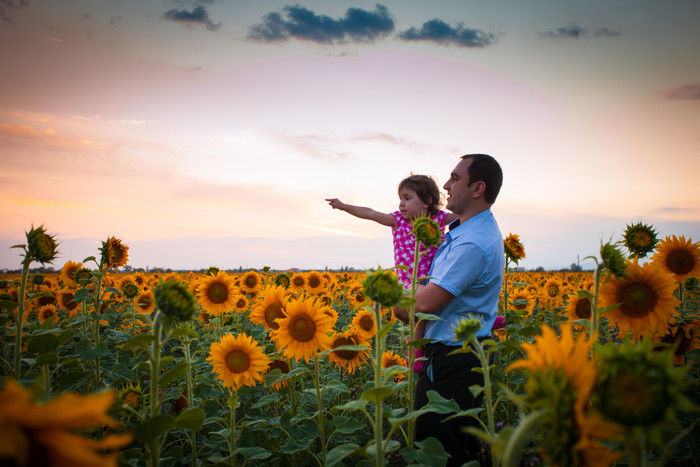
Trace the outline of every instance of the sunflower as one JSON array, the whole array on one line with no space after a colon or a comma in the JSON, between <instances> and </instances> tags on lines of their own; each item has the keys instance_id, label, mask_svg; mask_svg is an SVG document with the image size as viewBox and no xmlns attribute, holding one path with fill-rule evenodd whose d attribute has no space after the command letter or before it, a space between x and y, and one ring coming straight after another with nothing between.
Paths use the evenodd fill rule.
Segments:
<instances>
[{"instance_id":1,"label":"sunflower","mask_svg":"<svg viewBox=\"0 0 700 467\"><path fill-rule=\"evenodd\" d=\"M232 307L235 312L242 313L248 310L249 305L249 301L245 295L239 294L234 297Z\"/></svg>"},{"instance_id":2,"label":"sunflower","mask_svg":"<svg viewBox=\"0 0 700 467\"><path fill-rule=\"evenodd\" d=\"M47 294L40 294L32 299L35 307L40 308L47 305L54 305L58 304L57 296L60 290L53 290L42 286L41 291Z\"/></svg>"},{"instance_id":3,"label":"sunflower","mask_svg":"<svg viewBox=\"0 0 700 467\"><path fill-rule=\"evenodd\" d=\"M626 275L620 278L610 277L609 281L601 286L599 294L599 303L602 308L616 304L620 305L606 313L611 325L617 325L622 337L631 332L635 340L644 335L649 334L666 334L667 324L679 303L673 293L676 287L673 281L673 277L662 269L658 263L647 263L641 267L636 261L628 264Z\"/></svg>"},{"instance_id":4,"label":"sunflower","mask_svg":"<svg viewBox=\"0 0 700 467\"><path fill-rule=\"evenodd\" d=\"M262 277L256 271L251 270L241 276L240 283L240 289L244 292L248 294L253 294L259 291L261 287L262 283Z\"/></svg>"},{"instance_id":5,"label":"sunflower","mask_svg":"<svg viewBox=\"0 0 700 467\"><path fill-rule=\"evenodd\" d=\"M331 307L327 305L322 300L322 305L320 309L321 312L327 315L332 319L334 323L337 323L338 317L338 313L336 310Z\"/></svg>"},{"instance_id":6,"label":"sunflower","mask_svg":"<svg viewBox=\"0 0 700 467\"><path fill-rule=\"evenodd\" d=\"M631 252L632 256L643 258L655 248L659 240L657 238L657 232L650 226L639 222L636 224L628 225L623 235L623 241L627 249Z\"/></svg>"},{"instance_id":7,"label":"sunflower","mask_svg":"<svg viewBox=\"0 0 700 467\"><path fill-rule=\"evenodd\" d=\"M511 309L522 313L522 316L530 316L534 308L536 301L536 297L530 292L526 289L519 289L514 292L509 298L511 300L510 305L513 308Z\"/></svg>"},{"instance_id":8,"label":"sunflower","mask_svg":"<svg viewBox=\"0 0 700 467\"><path fill-rule=\"evenodd\" d=\"M265 376L270 372L278 368L282 374L288 374L290 371L290 367L289 363L285 360L281 359L271 360L268 367L263 376ZM271 387L272 390L277 391L288 386L288 380L284 379L273 384ZM267 385L267 381L265 384Z\"/></svg>"},{"instance_id":9,"label":"sunflower","mask_svg":"<svg viewBox=\"0 0 700 467\"><path fill-rule=\"evenodd\" d=\"M135 310L140 313L148 314L152 313L155 308L155 298L153 292L150 290L146 290L138 295L135 300L134 303Z\"/></svg>"},{"instance_id":10,"label":"sunflower","mask_svg":"<svg viewBox=\"0 0 700 467\"><path fill-rule=\"evenodd\" d=\"M368 299L363 290L358 290L353 293L349 293L347 296L348 300L353 307L360 307L368 303Z\"/></svg>"},{"instance_id":11,"label":"sunflower","mask_svg":"<svg viewBox=\"0 0 700 467\"><path fill-rule=\"evenodd\" d=\"M55 239L55 235L51 235L46 232L43 225L38 228L34 228L32 224L30 231L26 233L27 243L26 250L26 257L23 263L34 261L42 263L50 263L55 259L58 254L58 244Z\"/></svg>"},{"instance_id":12,"label":"sunflower","mask_svg":"<svg viewBox=\"0 0 700 467\"><path fill-rule=\"evenodd\" d=\"M257 302L253 307L249 317L250 321L258 324L262 324L267 330L275 330L279 329L279 324L278 320L284 318L286 314L285 308L287 304L287 298L286 289L280 286L274 287L269 286L261 292L262 299Z\"/></svg>"},{"instance_id":13,"label":"sunflower","mask_svg":"<svg viewBox=\"0 0 700 467\"><path fill-rule=\"evenodd\" d=\"M662 336L656 336L654 341L674 346L674 352L673 359L676 364L681 365L685 365L686 361L685 354L691 350L700 348L700 325L687 323L689 324L679 324L669 327L668 332Z\"/></svg>"},{"instance_id":14,"label":"sunflower","mask_svg":"<svg viewBox=\"0 0 700 467\"><path fill-rule=\"evenodd\" d=\"M549 279L540 292L540 302L551 309L560 306L564 295L564 287L561 281L557 279Z\"/></svg>"},{"instance_id":15,"label":"sunflower","mask_svg":"<svg viewBox=\"0 0 700 467\"><path fill-rule=\"evenodd\" d=\"M264 352L259 343L246 334L242 333L235 336L228 334L222 337L220 341L212 343L210 349L210 356L206 359L212 363L212 372L216 374L215 378L221 381L224 387L230 387L234 391L243 386L253 386L263 379L262 375L268 367L270 359Z\"/></svg>"},{"instance_id":16,"label":"sunflower","mask_svg":"<svg viewBox=\"0 0 700 467\"><path fill-rule=\"evenodd\" d=\"M519 238L517 234L510 233L504 240L504 249L507 259L517 264L522 259L526 258L524 247Z\"/></svg>"},{"instance_id":17,"label":"sunflower","mask_svg":"<svg viewBox=\"0 0 700 467\"><path fill-rule=\"evenodd\" d=\"M290 281L290 285L295 291L300 291L304 290L307 284L306 276L301 272L293 274Z\"/></svg>"},{"instance_id":18,"label":"sunflower","mask_svg":"<svg viewBox=\"0 0 700 467\"><path fill-rule=\"evenodd\" d=\"M41 405L34 402L30 391L11 379L6 379L4 386L0 391L0 465L37 465L97 467L116 467L120 449L130 443L132 438L131 434L110 434L99 440L82 436L79 432L107 426L114 426L116 421L107 413L116 397L112 391L96 394L81 395L71 392L66 392Z\"/></svg>"},{"instance_id":19,"label":"sunflower","mask_svg":"<svg viewBox=\"0 0 700 467\"><path fill-rule=\"evenodd\" d=\"M310 293L316 295L324 290L324 280L322 276L316 271L311 271L306 274L306 285L305 289Z\"/></svg>"},{"instance_id":20,"label":"sunflower","mask_svg":"<svg viewBox=\"0 0 700 467\"><path fill-rule=\"evenodd\" d=\"M49 319L52 319L54 324L58 323L59 318L59 314L56 307L53 305L45 305L38 310L37 317L38 321L42 324Z\"/></svg>"},{"instance_id":21,"label":"sunflower","mask_svg":"<svg viewBox=\"0 0 700 467\"><path fill-rule=\"evenodd\" d=\"M361 309L356 313L351 322L351 327L357 330L366 339L371 339L377 332L376 325L375 316L372 310L366 309Z\"/></svg>"},{"instance_id":22,"label":"sunflower","mask_svg":"<svg viewBox=\"0 0 700 467\"><path fill-rule=\"evenodd\" d=\"M271 339L277 344L278 348L283 349L283 355L287 358L303 359L308 362L313 357L317 356L318 352L326 350L329 344L330 338L328 334L333 331L334 322L331 317L320 311L320 308L308 299L301 298L290 301L286 307L287 316L278 320L279 329L273 329Z\"/></svg>"},{"instance_id":23,"label":"sunflower","mask_svg":"<svg viewBox=\"0 0 700 467\"><path fill-rule=\"evenodd\" d=\"M207 276L200 284L198 290L198 300L204 311L214 316L220 316L231 309L236 296L234 283L230 276L224 271L220 271L214 276Z\"/></svg>"},{"instance_id":24,"label":"sunflower","mask_svg":"<svg viewBox=\"0 0 700 467\"><path fill-rule=\"evenodd\" d=\"M522 347L526 354L526 359L519 360L509 366L507 372L521 368L527 370L526 392L525 399L532 410L544 409L546 412L542 419L538 430L541 434L539 444L550 463L562 465L573 465L579 463L581 458L585 456L586 448L598 445L596 439L606 438L617 435L621 431L617 426L603 421L596 415L586 413L597 373L595 362L588 357L596 338L587 338L583 333L575 337L571 325L564 323L561 327L561 337L557 337L553 329L547 326L542 326L542 334L534 339L534 343L523 343Z\"/></svg>"},{"instance_id":25,"label":"sunflower","mask_svg":"<svg viewBox=\"0 0 700 467\"><path fill-rule=\"evenodd\" d=\"M652 258L653 262L661 264L662 268L671 273L677 281L681 282L690 277L700 275L700 242L694 242L689 238L686 240L684 236L677 237L675 235L667 237L659 243L656 254Z\"/></svg>"},{"instance_id":26,"label":"sunflower","mask_svg":"<svg viewBox=\"0 0 700 467\"><path fill-rule=\"evenodd\" d=\"M570 321L585 320L591 320L591 302L589 297L583 296L571 295L566 306L564 313L569 319Z\"/></svg>"},{"instance_id":27,"label":"sunflower","mask_svg":"<svg viewBox=\"0 0 700 467\"><path fill-rule=\"evenodd\" d=\"M75 274L84 264L79 262L78 263L68 260L64 265L60 272L60 277L66 285L71 286L77 285L77 282L75 280Z\"/></svg>"},{"instance_id":28,"label":"sunflower","mask_svg":"<svg viewBox=\"0 0 700 467\"><path fill-rule=\"evenodd\" d=\"M330 345L331 352L328 355L330 360L336 367L345 369L348 374L354 374L355 370L363 365L369 358L367 351L370 348L368 343L356 330L349 330L344 332L335 334L332 338ZM332 350L345 346L359 346L364 345L368 347L366 350Z\"/></svg>"},{"instance_id":29,"label":"sunflower","mask_svg":"<svg viewBox=\"0 0 700 467\"><path fill-rule=\"evenodd\" d=\"M77 314L79 305L74 299L74 294L71 290L63 289L58 292L56 299L58 306L67 313L69 317L73 317Z\"/></svg>"},{"instance_id":30,"label":"sunflower","mask_svg":"<svg viewBox=\"0 0 700 467\"><path fill-rule=\"evenodd\" d=\"M395 366L399 366L407 368L407 361L394 352L392 351L385 351L382 356L382 368L391 368ZM397 372L394 376L394 381L397 383L405 380L405 372Z\"/></svg>"},{"instance_id":31,"label":"sunflower","mask_svg":"<svg viewBox=\"0 0 700 467\"><path fill-rule=\"evenodd\" d=\"M116 269L126 265L128 261L128 253L129 247L121 243L121 240L114 237L109 237L106 241L102 242L102 246L100 249L102 256L102 263L109 269Z\"/></svg>"}]
</instances>

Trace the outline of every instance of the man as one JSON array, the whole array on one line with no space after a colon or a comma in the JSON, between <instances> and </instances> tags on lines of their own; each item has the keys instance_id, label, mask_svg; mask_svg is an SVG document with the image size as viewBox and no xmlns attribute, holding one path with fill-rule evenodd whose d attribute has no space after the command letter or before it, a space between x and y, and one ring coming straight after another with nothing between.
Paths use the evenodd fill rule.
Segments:
<instances>
[{"instance_id":1,"label":"man","mask_svg":"<svg viewBox=\"0 0 700 467\"><path fill-rule=\"evenodd\" d=\"M505 265L502 234L490 210L502 186L502 172L497 160L485 154L470 154L462 157L443 187L447 192L446 208L460 217L449 226L450 230L435 256L430 272L431 280L416 293L415 312L437 314L442 320L427 321L423 337L433 339L425 348L426 364L416 383L415 408L421 408L428 403L427 392L433 389L446 399L454 399L464 411L481 405L481 398L475 399L468 388L473 385L483 385L483 374L471 371L481 363L473 353L448 354L462 347L462 342L455 340L454 326L469 314L480 318L483 326L477 335L480 339L490 336L490 330L496 318ZM463 432L463 427L475 424L469 417L461 417L442 423L446 415L427 413L416 420L416 439L421 440L434 435L452 457L447 465L459 466L470 460L476 460L480 448L478 439ZM396 309L397 318L407 322L406 310Z\"/></svg>"}]
</instances>

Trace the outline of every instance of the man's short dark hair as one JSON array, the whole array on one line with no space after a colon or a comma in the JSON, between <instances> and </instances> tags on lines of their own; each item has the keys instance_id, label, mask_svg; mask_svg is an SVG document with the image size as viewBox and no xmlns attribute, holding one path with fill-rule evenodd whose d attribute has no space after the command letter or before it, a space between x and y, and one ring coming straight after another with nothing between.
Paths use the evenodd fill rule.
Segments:
<instances>
[{"instance_id":1,"label":"man's short dark hair","mask_svg":"<svg viewBox=\"0 0 700 467\"><path fill-rule=\"evenodd\" d=\"M485 154L468 154L461 157L461 159L471 159L472 161L468 168L469 184L479 181L483 181L486 186L484 194L484 200L492 205L495 201L502 185L503 177L501 168L497 161L492 156Z\"/></svg>"}]
</instances>

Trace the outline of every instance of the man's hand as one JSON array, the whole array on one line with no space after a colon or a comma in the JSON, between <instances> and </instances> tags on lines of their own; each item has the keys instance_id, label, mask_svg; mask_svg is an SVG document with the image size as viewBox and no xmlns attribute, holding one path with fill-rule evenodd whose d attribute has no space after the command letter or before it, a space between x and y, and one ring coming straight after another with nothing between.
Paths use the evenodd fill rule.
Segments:
<instances>
[{"instance_id":1,"label":"man's hand","mask_svg":"<svg viewBox=\"0 0 700 467\"><path fill-rule=\"evenodd\" d=\"M409 324L409 318L407 310L404 309L399 307L393 307L393 312L397 319L398 319L405 324Z\"/></svg>"}]
</instances>

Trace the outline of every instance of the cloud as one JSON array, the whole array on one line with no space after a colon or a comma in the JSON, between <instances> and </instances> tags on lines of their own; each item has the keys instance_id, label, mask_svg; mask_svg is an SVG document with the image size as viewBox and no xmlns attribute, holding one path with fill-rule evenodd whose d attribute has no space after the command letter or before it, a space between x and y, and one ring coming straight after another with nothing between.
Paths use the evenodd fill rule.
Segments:
<instances>
[{"instance_id":1,"label":"cloud","mask_svg":"<svg viewBox=\"0 0 700 467\"><path fill-rule=\"evenodd\" d=\"M3 20L9 23L14 23L9 14L9 9L16 9L16 8L29 5L29 2L26 0L0 0L0 20Z\"/></svg>"},{"instance_id":2,"label":"cloud","mask_svg":"<svg viewBox=\"0 0 700 467\"><path fill-rule=\"evenodd\" d=\"M406 41L428 41L443 45L456 45L462 47L486 47L495 43L495 36L486 32L475 29L465 28L461 23L454 27L437 18L423 23L421 30L414 27L398 34L398 37Z\"/></svg>"},{"instance_id":3,"label":"cloud","mask_svg":"<svg viewBox=\"0 0 700 467\"><path fill-rule=\"evenodd\" d=\"M572 23L567 26L558 28L554 31L550 31L542 34L545 38L554 38L563 39L570 38L577 39L587 37L613 37L622 35L618 32L612 31L606 27L603 27L591 32L584 28L574 23Z\"/></svg>"},{"instance_id":4,"label":"cloud","mask_svg":"<svg viewBox=\"0 0 700 467\"><path fill-rule=\"evenodd\" d=\"M214 24L211 20L207 11L203 6L199 5L192 10L191 12L185 9L171 9L163 14L163 18L170 21L186 23L191 23L198 24L196 23L204 24L208 30L215 31L220 27L222 23Z\"/></svg>"},{"instance_id":5,"label":"cloud","mask_svg":"<svg viewBox=\"0 0 700 467\"><path fill-rule=\"evenodd\" d=\"M356 42L371 42L390 33L394 30L394 21L387 8L378 4L373 12L357 8L349 8L343 18L335 19L325 15L318 15L312 11L300 6L284 6L285 17L276 12L269 13L263 17L262 23L253 26L249 33L249 39L265 42L273 42L286 41L292 38L321 43L342 43L350 40Z\"/></svg>"},{"instance_id":6,"label":"cloud","mask_svg":"<svg viewBox=\"0 0 700 467\"><path fill-rule=\"evenodd\" d=\"M691 84L687 85L682 85L667 91L665 94L666 99L679 100L700 100L700 84Z\"/></svg>"}]
</instances>

